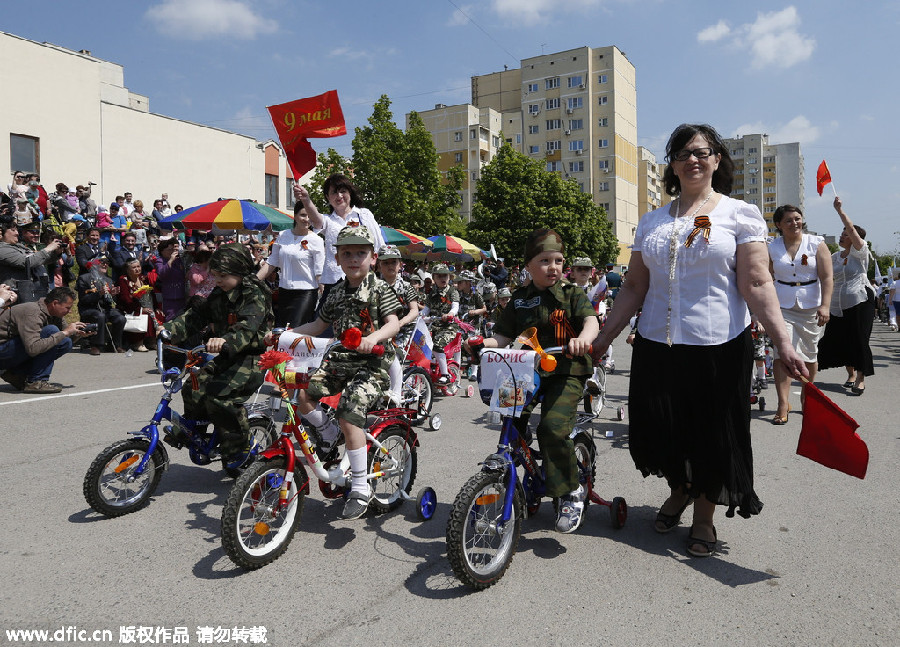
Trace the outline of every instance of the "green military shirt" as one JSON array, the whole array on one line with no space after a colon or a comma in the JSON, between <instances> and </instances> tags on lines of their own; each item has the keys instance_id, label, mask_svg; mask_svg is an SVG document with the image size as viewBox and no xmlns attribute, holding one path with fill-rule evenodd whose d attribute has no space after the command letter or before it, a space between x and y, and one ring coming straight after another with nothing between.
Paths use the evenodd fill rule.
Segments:
<instances>
[{"instance_id":1,"label":"green military shirt","mask_svg":"<svg viewBox=\"0 0 900 647\"><path fill-rule=\"evenodd\" d=\"M165 325L172 334L174 343L180 343L208 327L206 338L223 338L226 344L226 351L214 360L213 378L219 397L226 397L229 392L240 393L252 392L262 383L263 375L256 365L259 355L265 351L264 337L274 322L270 296L267 290L249 278L244 278L238 286L228 292L216 287L205 301L199 302Z\"/></svg>"},{"instance_id":2,"label":"green military shirt","mask_svg":"<svg viewBox=\"0 0 900 647\"><path fill-rule=\"evenodd\" d=\"M566 346L571 338L580 334L586 317L597 316L581 289L574 285L559 282L545 290L540 290L534 284L514 290L509 304L501 311L493 333L513 339L529 327L537 327L538 340L542 347ZM592 364L589 353L581 356L570 358L563 355L557 355L558 363L553 375L586 375L592 373ZM551 322L551 314L560 309L570 324L574 335L564 334L562 340L557 339L555 327ZM540 371L541 375L549 375L543 371Z\"/></svg>"},{"instance_id":3,"label":"green military shirt","mask_svg":"<svg viewBox=\"0 0 900 647\"><path fill-rule=\"evenodd\" d=\"M331 289L319 315L323 321L332 325L336 337L340 338L345 330L355 327L360 329L364 336L382 327L386 317L392 314L399 315L402 307L393 289L384 281L369 273L358 288L352 288L344 278ZM332 362L359 362L361 357L374 362L379 359L374 355L367 357L354 352L337 349L329 355ZM393 344L386 343L384 356L377 362L385 367L389 366L394 357Z\"/></svg>"},{"instance_id":4,"label":"green military shirt","mask_svg":"<svg viewBox=\"0 0 900 647\"><path fill-rule=\"evenodd\" d=\"M418 291L410 284L401 278L397 278L395 282L391 287L395 293L402 309L397 314L398 318L405 317L410 311L410 305L413 301L418 302L420 299Z\"/></svg>"},{"instance_id":5,"label":"green military shirt","mask_svg":"<svg viewBox=\"0 0 900 647\"><path fill-rule=\"evenodd\" d=\"M482 296L473 290L472 292L466 293L460 292L460 301L459 314L460 318L469 311L483 308L485 304ZM481 321L481 316L476 316L468 322L477 327Z\"/></svg>"}]
</instances>

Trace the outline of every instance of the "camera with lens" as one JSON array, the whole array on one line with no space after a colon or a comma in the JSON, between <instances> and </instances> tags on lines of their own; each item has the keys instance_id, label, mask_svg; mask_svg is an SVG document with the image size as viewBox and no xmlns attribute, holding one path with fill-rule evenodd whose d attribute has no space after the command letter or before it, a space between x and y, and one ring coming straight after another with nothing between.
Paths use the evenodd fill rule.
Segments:
<instances>
[{"instance_id":1,"label":"camera with lens","mask_svg":"<svg viewBox=\"0 0 900 647\"><path fill-rule=\"evenodd\" d=\"M92 333L97 331L99 326L97 323L86 323L84 326L84 332L88 333Z\"/></svg>"}]
</instances>

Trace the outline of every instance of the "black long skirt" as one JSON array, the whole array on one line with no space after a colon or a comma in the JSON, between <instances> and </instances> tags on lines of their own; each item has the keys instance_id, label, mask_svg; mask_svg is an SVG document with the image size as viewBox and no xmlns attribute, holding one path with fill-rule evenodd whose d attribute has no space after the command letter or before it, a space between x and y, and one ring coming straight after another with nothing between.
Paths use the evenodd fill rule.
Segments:
<instances>
[{"instance_id":1,"label":"black long skirt","mask_svg":"<svg viewBox=\"0 0 900 647\"><path fill-rule=\"evenodd\" d=\"M759 513L763 506L753 489L753 464L750 434L750 386L752 362L752 341L749 328L730 341L715 346L669 345L636 336L634 346L629 394L629 447L635 464L645 477L651 474L666 478L671 488L683 487L693 498L703 494L709 501L728 507L727 516L732 517L735 512L746 518Z\"/></svg>"},{"instance_id":2,"label":"black long skirt","mask_svg":"<svg viewBox=\"0 0 900 647\"><path fill-rule=\"evenodd\" d=\"M824 334L819 343L818 361L820 370L839 367L850 366L868 376L874 375L873 357L869 343L876 310L874 291L867 289L867 300L842 312L842 316L836 317L832 316L826 326Z\"/></svg>"}]
</instances>

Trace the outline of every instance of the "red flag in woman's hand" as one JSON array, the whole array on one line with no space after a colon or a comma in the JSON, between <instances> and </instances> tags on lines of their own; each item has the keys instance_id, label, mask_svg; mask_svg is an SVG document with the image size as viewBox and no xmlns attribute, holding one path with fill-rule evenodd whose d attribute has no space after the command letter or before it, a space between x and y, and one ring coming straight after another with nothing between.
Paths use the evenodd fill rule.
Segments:
<instances>
[{"instance_id":1,"label":"red flag in woman's hand","mask_svg":"<svg viewBox=\"0 0 900 647\"><path fill-rule=\"evenodd\" d=\"M804 385L805 399L802 427L797 449L797 453L823 465L863 479L867 469L869 454L866 444L855 431L860 426L857 422L828 398L814 385L808 382Z\"/></svg>"},{"instance_id":2,"label":"red flag in woman's hand","mask_svg":"<svg viewBox=\"0 0 900 647\"><path fill-rule=\"evenodd\" d=\"M826 185L832 182L831 175L825 160L823 160L820 164L817 170L816 180L817 190L818 194L821 196Z\"/></svg>"}]
</instances>

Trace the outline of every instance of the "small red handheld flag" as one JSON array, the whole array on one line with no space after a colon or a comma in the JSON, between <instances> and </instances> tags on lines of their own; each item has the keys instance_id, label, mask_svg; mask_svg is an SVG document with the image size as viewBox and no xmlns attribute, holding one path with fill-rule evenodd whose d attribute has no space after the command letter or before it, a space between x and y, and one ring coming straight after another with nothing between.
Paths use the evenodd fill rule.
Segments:
<instances>
[{"instance_id":1,"label":"small red handheld flag","mask_svg":"<svg viewBox=\"0 0 900 647\"><path fill-rule=\"evenodd\" d=\"M347 134L344 118L336 90L332 90L314 97L301 99L283 104L267 107L295 179L299 179L305 173L315 167L316 154L307 139L313 137L333 137Z\"/></svg>"},{"instance_id":2,"label":"small red handheld flag","mask_svg":"<svg viewBox=\"0 0 900 647\"><path fill-rule=\"evenodd\" d=\"M865 443L855 431L860 426L857 422L828 398L813 383L806 383L804 387L805 399L802 428L798 443L797 453L823 465L863 479L866 473L869 457L868 449Z\"/></svg>"},{"instance_id":3,"label":"small red handheld flag","mask_svg":"<svg viewBox=\"0 0 900 647\"><path fill-rule=\"evenodd\" d=\"M817 170L816 181L817 191L820 196L823 194L823 190L826 185L832 182L831 175L825 160L823 160L820 164Z\"/></svg>"}]
</instances>

